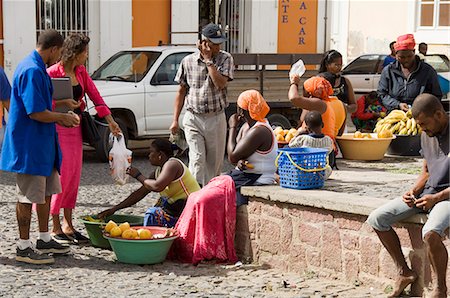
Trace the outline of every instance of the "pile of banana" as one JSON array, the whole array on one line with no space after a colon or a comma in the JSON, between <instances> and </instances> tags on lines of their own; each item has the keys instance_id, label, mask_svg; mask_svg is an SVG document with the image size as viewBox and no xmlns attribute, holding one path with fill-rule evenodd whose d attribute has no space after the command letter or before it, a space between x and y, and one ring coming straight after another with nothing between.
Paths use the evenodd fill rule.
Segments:
<instances>
[{"instance_id":1,"label":"pile of banana","mask_svg":"<svg viewBox=\"0 0 450 298\"><path fill-rule=\"evenodd\" d=\"M379 133L385 130L390 130L392 134L403 135L415 135L420 134L422 130L415 120L412 116L411 110L405 113L404 111L400 110L394 110L384 118L377 121L374 131L375 132Z\"/></svg>"}]
</instances>

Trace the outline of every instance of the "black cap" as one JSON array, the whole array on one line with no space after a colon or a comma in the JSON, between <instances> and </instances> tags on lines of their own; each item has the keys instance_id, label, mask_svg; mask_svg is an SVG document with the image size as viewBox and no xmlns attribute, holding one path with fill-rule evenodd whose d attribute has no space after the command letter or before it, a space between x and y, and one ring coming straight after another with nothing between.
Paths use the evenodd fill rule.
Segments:
<instances>
[{"instance_id":1,"label":"black cap","mask_svg":"<svg viewBox=\"0 0 450 298\"><path fill-rule=\"evenodd\" d=\"M202 35L208 39L210 41L215 44L220 44L227 40L226 39L226 38L220 27L216 24L211 23L207 25L202 29Z\"/></svg>"}]
</instances>

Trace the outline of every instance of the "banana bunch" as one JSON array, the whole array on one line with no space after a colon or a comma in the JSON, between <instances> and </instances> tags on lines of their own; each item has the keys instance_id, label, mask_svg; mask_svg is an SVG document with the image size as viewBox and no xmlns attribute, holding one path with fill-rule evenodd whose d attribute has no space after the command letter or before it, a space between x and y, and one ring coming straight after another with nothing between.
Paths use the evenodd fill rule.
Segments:
<instances>
[{"instance_id":1,"label":"banana bunch","mask_svg":"<svg viewBox=\"0 0 450 298\"><path fill-rule=\"evenodd\" d=\"M374 131L375 132L379 133L385 130L390 130L391 134L404 135L415 135L420 134L422 130L415 120L412 116L411 110L405 113L404 111L400 110L394 110L384 118L377 121Z\"/></svg>"}]
</instances>

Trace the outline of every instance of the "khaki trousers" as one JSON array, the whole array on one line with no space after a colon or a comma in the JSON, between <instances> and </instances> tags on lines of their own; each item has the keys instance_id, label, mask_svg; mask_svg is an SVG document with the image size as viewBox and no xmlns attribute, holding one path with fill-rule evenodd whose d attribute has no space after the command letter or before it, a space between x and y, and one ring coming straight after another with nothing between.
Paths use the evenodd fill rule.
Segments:
<instances>
[{"instance_id":1,"label":"khaki trousers","mask_svg":"<svg viewBox=\"0 0 450 298\"><path fill-rule=\"evenodd\" d=\"M227 126L225 112L204 114L197 114L187 111L183 118L183 125L187 143L189 147L189 169L199 183L204 186L214 177L220 175L222 169L225 151Z\"/></svg>"}]
</instances>

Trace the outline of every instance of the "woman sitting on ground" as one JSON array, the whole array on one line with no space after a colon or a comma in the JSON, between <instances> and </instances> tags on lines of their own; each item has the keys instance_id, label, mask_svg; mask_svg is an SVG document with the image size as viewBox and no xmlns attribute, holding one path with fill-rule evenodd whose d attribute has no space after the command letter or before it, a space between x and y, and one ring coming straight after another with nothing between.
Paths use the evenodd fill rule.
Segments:
<instances>
[{"instance_id":1,"label":"woman sitting on ground","mask_svg":"<svg viewBox=\"0 0 450 298\"><path fill-rule=\"evenodd\" d=\"M182 161L174 157L172 145L167 139L155 139L150 146L149 162L158 168L146 179L137 168L131 167L127 170L128 174L138 180L143 185L123 201L115 206L102 212L97 216L100 218L105 218L113 214L118 210L132 206L143 199L149 192L160 192L160 198L154 207L150 207L145 213L144 226L157 226L174 227L183 210L189 195L201 189L200 186Z\"/></svg>"}]
</instances>

